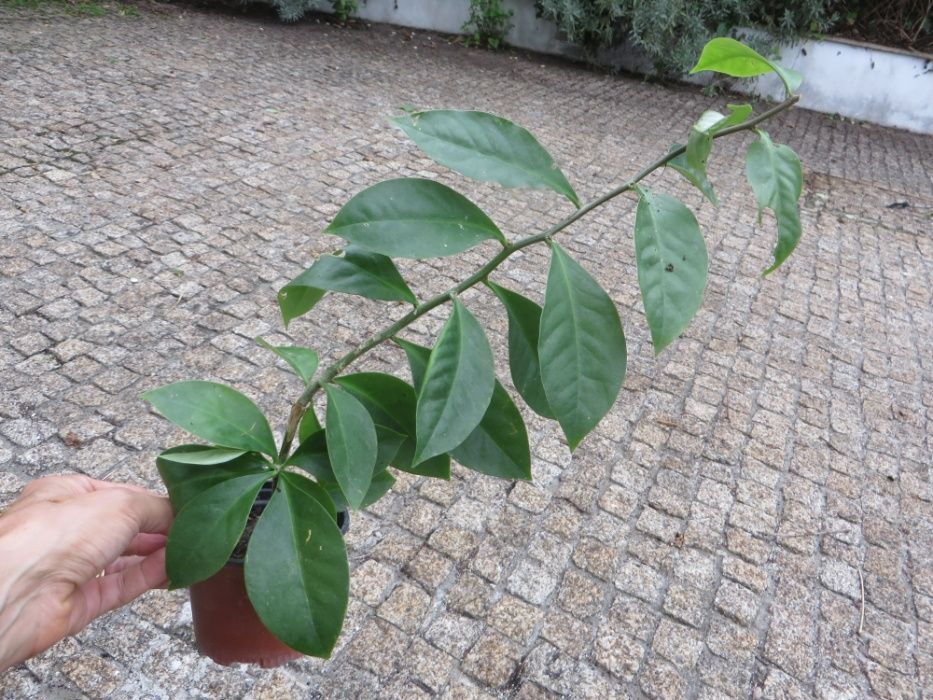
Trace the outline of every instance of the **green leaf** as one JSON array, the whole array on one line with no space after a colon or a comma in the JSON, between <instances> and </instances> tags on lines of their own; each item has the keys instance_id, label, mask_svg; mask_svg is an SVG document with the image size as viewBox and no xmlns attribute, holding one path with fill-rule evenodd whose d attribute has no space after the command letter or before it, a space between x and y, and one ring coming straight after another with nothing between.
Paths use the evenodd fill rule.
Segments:
<instances>
[{"instance_id":1,"label":"green leaf","mask_svg":"<svg viewBox=\"0 0 933 700\"><path fill-rule=\"evenodd\" d=\"M415 415L416 395L411 385L391 375L380 373L357 373L336 378L335 382L352 394L364 405L375 423L380 434L380 452L382 448L381 428L385 427L406 436L391 462L392 466L415 475L446 479L450 477L450 460L448 455L439 455L413 467L411 463L415 448ZM422 348L426 354L430 355L430 349ZM406 342L395 339L398 343Z\"/></svg>"},{"instance_id":2,"label":"green leaf","mask_svg":"<svg viewBox=\"0 0 933 700\"><path fill-rule=\"evenodd\" d=\"M403 443L391 465L400 470L418 476L424 476L446 480L450 479L450 455L446 453L438 455L417 463L413 465L416 443L414 439L409 439Z\"/></svg>"},{"instance_id":3,"label":"green leaf","mask_svg":"<svg viewBox=\"0 0 933 700\"><path fill-rule=\"evenodd\" d=\"M499 478L531 480L531 458L527 432L521 414L504 387L496 380L491 401L481 421L465 441L451 452L452 456L463 465L478 472Z\"/></svg>"},{"instance_id":4,"label":"green leaf","mask_svg":"<svg viewBox=\"0 0 933 700\"><path fill-rule=\"evenodd\" d=\"M338 377L333 381L360 401L369 413L374 423L391 429L399 433L414 435L415 425L415 392L411 386L402 380L389 374L373 372L361 372Z\"/></svg>"},{"instance_id":5,"label":"green leaf","mask_svg":"<svg viewBox=\"0 0 933 700\"><path fill-rule=\"evenodd\" d=\"M635 242L638 279L647 319L656 353L662 350L680 335L692 319L701 304L707 280L708 260L707 249L698 224L692 212L681 201L662 193L653 193L646 189L640 189L640 197L636 213Z\"/></svg>"},{"instance_id":6,"label":"green leaf","mask_svg":"<svg viewBox=\"0 0 933 700\"><path fill-rule=\"evenodd\" d=\"M751 105L728 105L731 114L727 117L715 111L705 111L691 130L685 152L667 163L667 166L678 172L705 195L713 205L718 207L718 201L707 174L707 163L711 148L713 134L727 127L744 121L752 112ZM673 144L672 150L680 148L680 144Z\"/></svg>"},{"instance_id":7,"label":"green leaf","mask_svg":"<svg viewBox=\"0 0 933 700\"><path fill-rule=\"evenodd\" d=\"M381 499L391 488L396 482L395 478L385 470L377 472L374 476L368 491L361 504L360 509L364 509ZM349 509L345 499L336 482L321 482L321 485L327 492L333 500L339 510L345 511Z\"/></svg>"},{"instance_id":8,"label":"green leaf","mask_svg":"<svg viewBox=\"0 0 933 700\"><path fill-rule=\"evenodd\" d=\"M305 314L313 308L325 295L325 290L310 287L294 286L287 285L279 291L277 298L285 327L289 325L290 321Z\"/></svg>"},{"instance_id":9,"label":"green leaf","mask_svg":"<svg viewBox=\"0 0 933 700\"><path fill-rule=\"evenodd\" d=\"M209 453L218 448L201 445L181 445L166 450L157 457L156 464L161 477L166 486L174 510L177 514L193 499L223 481L251 474L266 474L266 478L271 478L272 474L269 463L262 457L254 453L248 453L227 462L216 464L203 464L174 461L174 455L191 455L199 451Z\"/></svg>"},{"instance_id":10,"label":"green leaf","mask_svg":"<svg viewBox=\"0 0 933 700\"><path fill-rule=\"evenodd\" d=\"M731 113L726 117L715 111L709 111L704 113L698 123L698 128L708 130L712 135L726 128L740 124L746 120L753 113L753 109L751 105L747 103L741 104L726 104Z\"/></svg>"},{"instance_id":11,"label":"green leaf","mask_svg":"<svg viewBox=\"0 0 933 700\"><path fill-rule=\"evenodd\" d=\"M487 282L487 286L493 291L506 308L509 319L509 331L508 336L510 373L516 389L530 408L543 417L553 419L555 415L548 404L541 378L541 372L538 348L540 321L542 310L539 305L522 295L491 282Z\"/></svg>"},{"instance_id":12,"label":"green leaf","mask_svg":"<svg viewBox=\"0 0 933 700\"><path fill-rule=\"evenodd\" d=\"M552 253L538 342L542 381L549 404L562 428L571 450L575 449L584 436L593 429L612 406L624 380L626 365L626 345L623 331L615 305L594 279L559 246L552 243Z\"/></svg>"},{"instance_id":13,"label":"green leaf","mask_svg":"<svg viewBox=\"0 0 933 700\"><path fill-rule=\"evenodd\" d=\"M411 178L389 180L376 184L353 197L341 210L325 231L368 249L392 257L423 258L456 255L488 239L497 240L505 245L505 237L492 221L474 204L462 195L439 183L424 179Z\"/></svg>"},{"instance_id":14,"label":"green leaf","mask_svg":"<svg viewBox=\"0 0 933 700\"><path fill-rule=\"evenodd\" d=\"M245 559L245 579L248 596L260 619L273 634L290 647L308 655L328 658L341 631L349 595L349 569L344 541L334 520L323 506L302 488L296 488L290 479L282 479L253 531Z\"/></svg>"},{"instance_id":15,"label":"green leaf","mask_svg":"<svg viewBox=\"0 0 933 700\"><path fill-rule=\"evenodd\" d=\"M311 381L317 369L319 361L318 353L311 349L298 346L273 346L263 339L258 337L254 340L262 347L273 352L286 361L306 384Z\"/></svg>"},{"instance_id":16,"label":"green leaf","mask_svg":"<svg viewBox=\"0 0 933 700\"><path fill-rule=\"evenodd\" d=\"M320 504L336 522L337 519L337 508L334 501L329 494L322 486L312 481L303 475L292 472L283 471L279 476L280 479L285 481L290 488L301 490Z\"/></svg>"},{"instance_id":17,"label":"green leaf","mask_svg":"<svg viewBox=\"0 0 933 700\"><path fill-rule=\"evenodd\" d=\"M326 432L322 429L305 439L286 461L286 466L296 466L311 474L318 482L331 481L336 481L327 448Z\"/></svg>"},{"instance_id":18,"label":"green leaf","mask_svg":"<svg viewBox=\"0 0 933 700\"><path fill-rule=\"evenodd\" d=\"M550 155L527 130L501 117L478 111L434 110L410 113L392 120L435 161L464 175L478 180L496 182L506 187L546 187L566 197L577 207L581 206L578 197Z\"/></svg>"},{"instance_id":19,"label":"green leaf","mask_svg":"<svg viewBox=\"0 0 933 700\"><path fill-rule=\"evenodd\" d=\"M412 381L416 392L420 391L431 354L432 349L397 337L393 339L405 351L412 376Z\"/></svg>"},{"instance_id":20,"label":"green leaf","mask_svg":"<svg viewBox=\"0 0 933 700\"><path fill-rule=\"evenodd\" d=\"M340 511L348 508L346 500L337 482L327 451L325 434L323 430L304 441L288 460L287 465L296 466L313 475L321 487L325 489ZM371 484L360 506L363 509L383 496L385 492L380 490L389 482L382 474L387 466L394 458L405 437L386 427L377 425L376 430L379 443L378 452Z\"/></svg>"},{"instance_id":21,"label":"green leaf","mask_svg":"<svg viewBox=\"0 0 933 700\"><path fill-rule=\"evenodd\" d=\"M801 226L798 201L802 191L803 175L798 157L788 146L773 143L766 132L758 130L759 140L750 143L747 154L746 175L759 203L759 218L762 209L769 208L774 212L778 227L778 239L774 252L774 263L764 271L765 276L778 268L794 250L801 237Z\"/></svg>"},{"instance_id":22,"label":"green leaf","mask_svg":"<svg viewBox=\"0 0 933 700\"><path fill-rule=\"evenodd\" d=\"M189 450L183 449L177 447L161 453L160 457L166 460L185 464L204 465L211 465L229 462L245 454L244 450L198 445L191 445Z\"/></svg>"},{"instance_id":23,"label":"green leaf","mask_svg":"<svg viewBox=\"0 0 933 700\"><path fill-rule=\"evenodd\" d=\"M708 158L711 150L712 140L710 133L706 130L702 130L695 125L691 130L686 148L686 156L687 162L693 170L703 173L704 178L706 178L706 167Z\"/></svg>"},{"instance_id":24,"label":"green leaf","mask_svg":"<svg viewBox=\"0 0 933 700\"><path fill-rule=\"evenodd\" d=\"M322 256L309 268L293 280L280 291L280 295L294 288L307 288L339 292L356 295L371 299L387 301L402 301L417 305L417 300L407 285L390 258L350 244L340 257L329 255Z\"/></svg>"},{"instance_id":25,"label":"green leaf","mask_svg":"<svg viewBox=\"0 0 933 700\"><path fill-rule=\"evenodd\" d=\"M311 435L321 430L322 428L314 410L313 406L308 406L299 424L298 434L299 444L305 441Z\"/></svg>"},{"instance_id":26,"label":"green leaf","mask_svg":"<svg viewBox=\"0 0 933 700\"><path fill-rule=\"evenodd\" d=\"M689 162L686 154L684 153L667 162L667 166L678 172L706 196L713 205L718 207L718 200L712 186L707 177L705 169L701 170L696 170ZM680 147L680 144L673 144L672 150Z\"/></svg>"},{"instance_id":27,"label":"green leaf","mask_svg":"<svg viewBox=\"0 0 933 700\"><path fill-rule=\"evenodd\" d=\"M373 422L365 407L349 393L335 385L326 385L325 390L327 396L326 437L328 453L335 477L349 504L354 508L359 508L369 488L378 454L377 436Z\"/></svg>"},{"instance_id":28,"label":"green leaf","mask_svg":"<svg viewBox=\"0 0 933 700\"><path fill-rule=\"evenodd\" d=\"M442 330L432 352L417 399L416 414L417 444L413 463L417 464L427 459L446 452L462 443L480 422L491 400L495 379L492 353L484 332L474 317L458 299L454 299L452 314Z\"/></svg>"},{"instance_id":29,"label":"green leaf","mask_svg":"<svg viewBox=\"0 0 933 700\"><path fill-rule=\"evenodd\" d=\"M784 84L788 94L794 93L802 84L802 76L795 71L781 66L734 39L721 37L710 40L705 46L697 63L691 70L691 74L703 71L713 71L734 77L752 77L771 72L776 73Z\"/></svg>"},{"instance_id":30,"label":"green leaf","mask_svg":"<svg viewBox=\"0 0 933 700\"><path fill-rule=\"evenodd\" d=\"M381 499L392 487L396 483L396 479L386 470L383 470L374 475L371 485L362 503L361 508L365 508Z\"/></svg>"},{"instance_id":31,"label":"green leaf","mask_svg":"<svg viewBox=\"0 0 933 700\"><path fill-rule=\"evenodd\" d=\"M201 438L220 446L249 451L259 451L275 457L276 452L274 438L266 418L254 403L244 395L227 386L207 381L183 381L158 388L142 394L142 398L150 403L166 418L180 427Z\"/></svg>"},{"instance_id":32,"label":"green leaf","mask_svg":"<svg viewBox=\"0 0 933 700\"><path fill-rule=\"evenodd\" d=\"M192 499L177 515L169 533L166 550L166 570L171 588L182 588L207 579L221 569L230 557L246 526L250 511L262 486L267 481L267 474L250 474L222 481Z\"/></svg>"},{"instance_id":33,"label":"green leaf","mask_svg":"<svg viewBox=\"0 0 933 700\"><path fill-rule=\"evenodd\" d=\"M379 425L375 426L377 437L377 458L374 467L374 475L388 467L393 460L395 460L402 445L408 437L406 435L395 431L390 428Z\"/></svg>"}]
</instances>

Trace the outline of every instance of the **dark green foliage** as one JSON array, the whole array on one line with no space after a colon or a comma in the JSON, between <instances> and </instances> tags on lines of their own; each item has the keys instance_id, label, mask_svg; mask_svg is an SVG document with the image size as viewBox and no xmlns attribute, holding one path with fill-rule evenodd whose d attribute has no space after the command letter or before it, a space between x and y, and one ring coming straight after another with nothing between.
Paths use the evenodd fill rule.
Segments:
<instances>
[{"instance_id":1,"label":"dark green foliage","mask_svg":"<svg viewBox=\"0 0 933 700\"><path fill-rule=\"evenodd\" d=\"M771 0L699 0L692 2L677 0L538 0L537 9L540 16L554 21L566 37L583 48L588 59L595 62L598 50L616 45L627 38L644 51L653 63L655 73L664 77L678 77L687 71L704 43L714 36L728 34L738 27L759 26L768 30L780 40L788 40L807 32L821 32L829 29L834 18L830 0L793 0L786 2Z\"/></svg>"},{"instance_id":2,"label":"dark green foliage","mask_svg":"<svg viewBox=\"0 0 933 700\"><path fill-rule=\"evenodd\" d=\"M884 45L928 52L933 51L933 17L929 0L838 0L832 4L835 22L834 29L839 32L860 39Z\"/></svg>"},{"instance_id":3,"label":"dark green foliage","mask_svg":"<svg viewBox=\"0 0 933 700\"><path fill-rule=\"evenodd\" d=\"M285 322L308 312L325 292L344 292L414 308L323 368L316 350L298 345L274 346L256 339L294 369L305 388L292 406L280 444L259 407L233 388L207 381L182 381L148 391L142 396L167 419L211 444L178 446L162 453L156 462L177 514L167 545L167 570L173 586L194 584L216 573L247 536L244 572L248 596L264 625L289 647L311 655L329 657L338 639L349 598L349 565L336 511L365 508L383 497L396 481L392 468L418 475L449 479L451 458L482 474L509 479L531 479L531 450L521 410L496 376L494 356L484 329L460 299L462 294L484 282L505 306L509 319L509 363L516 391L540 416L556 419L573 451L613 408L627 372L627 344L615 300L553 237L595 208L624 193L636 190L635 245L638 281L654 348L658 353L677 339L700 307L710 261L697 219L685 203L639 184L647 175L669 164L716 202L706 169L714 138L754 129L759 138L749 146L746 173L761 210L770 209L778 227L772 271L786 260L801 237L799 202L803 181L799 160L788 147L772 141L757 125L794 104L802 77L731 38L719 37L706 44L692 72L713 72L740 78L776 73L786 86L787 100L754 117L751 105L728 105L729 115L705 111L690 131L686 147L675 147L632 179L582 207L570 183L531 133L507 120L486 113L447 110L410 113L396 122L435 161L469 177L510 187L544 187L572 202L577 211L550 228L511 242L471 200L433 179L401 178L376 183L352 197L324 230L350 242L341 255L324 255L278 294ZM454 255L479 245L498 251L470 276L436 296L419 302L390 257L421 258ZM549 244L551 254L543 305L489 281L489 275L514 254L535 244ZM354 362L392 338L408 355L412 384L378 371L341 374ZM397 337L422 317L445 303L452 308L431 349ZM323 390L326 397L323 429L315 411L314 397Z\"/></svg>"},{"instance_id":4,"label":"dark green foliage","mask_svg":"<svg viewBox=\"0 0 933 700\"><path fill-rule=\"evenodd\" d=\"M512 27L510 20L513 14L512 10L506 10L502 5L501 0L470 0L470 16L467 22L463 25L462 29L467 35L467 42L470 44L495 50L503 46L504 37Z\"/></svg>"},{"instance_id":5,"label":"dark green foliage","mask_svg":"<svg viewBox=\"0 0 933 700\"><path fill-rule=\"evenodd\" d=\"M323 9L326 5L324 0L257 0L262 3L273 6L282 20L288 22L300 20L307 13ZM328 0L334 16L340 23L345 23L358 8L357 0ZM243 5L250 4L251 0L239 0Z\"/></svg>"}]
</instances>

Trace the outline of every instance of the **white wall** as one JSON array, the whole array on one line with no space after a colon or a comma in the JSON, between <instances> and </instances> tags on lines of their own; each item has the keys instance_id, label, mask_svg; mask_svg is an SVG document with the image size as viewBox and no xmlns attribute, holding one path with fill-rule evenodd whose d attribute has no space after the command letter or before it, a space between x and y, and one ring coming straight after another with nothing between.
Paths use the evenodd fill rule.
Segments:
<instances>
[{"instance_id":1,"label":"white wall","mask_svg":"<svg viewBox=\"0 0 933 700\"><path fill-rule=\"evenodd\" d=\"M806 77L801 90L801 106L814 110L933 135L933 57L917 55L849 42L826 40L808 41L783 48L780 63L801 72ZM459 33L469 14L469 0L359 0L360 8L357 16L362 19L448 33ZM580 48L560 39L555 25L535 17L533 0L504 0L504 5L514 12L507 42L513 46L549 54L581 58ZM636 72L644 72L650 64L637 50L623 46L605 53L603 58L617 67ZM738 82L734 87L739 91L779 99L782 95L780 83L775 76L766 76L758 80Z\"/></svg>"},{"instance_id":2,"label":"white wall","mask_svg":"<svg viewBox=\"0 0 933 700\"><path fill-rule=\"evenodd\" d=\"M833 113L865 121L933 135L933 58L863 44L828 40L810 40L784 47L778 62L800 72L804 76L800 105L820 112ZM776 76L769 75L758 79L753 89L763 96L780 99L784 92Z\"/></svg>"}]
</instances>

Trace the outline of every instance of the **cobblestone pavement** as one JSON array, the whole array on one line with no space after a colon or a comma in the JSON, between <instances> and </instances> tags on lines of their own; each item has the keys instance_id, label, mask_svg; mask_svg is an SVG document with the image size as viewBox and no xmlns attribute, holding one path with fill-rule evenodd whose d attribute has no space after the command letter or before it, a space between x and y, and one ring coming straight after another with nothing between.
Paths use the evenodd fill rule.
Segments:
<instances>
[{"instance_id":1,"label":"cobblestone pavement","mask_svg":"<svg viewBox=\"0 0 933 700\"><path fill-rule=\"evenodd\" d=\"M305 660L274 671L219 667L195 653L185 592L155 592L0 678L2 698L724 698L933 698L933 513L930 484L933 387L931 139L796 110L769 129L798 150L805 164L804 239L790 263L767 279L760 278L773 242L772 222L757 226L752 195L742 179L745 137L716 143L712 173L723 203L717 211L668 173L652 180L696 206L711 248L710 286L704 307L685 337L656 359L648 342L632 261L632 199L614 202L570 230L562 241L607 287L620 307L630 344L629 377L616 408L571 458L553 426L531 418L535 483L515 485L457 470L450 483L404 478L390 497L352 520L352 600L344 634L331 661ZM388 176L427 174L467 191L514 236L568 214L567 204L543 192L511 192L464 181L427 161L386 120L401 105L474 107L496 111L532 129L553 152L582 195L593 197L663 152L714 99L535 57L469 51L427 35L377 27L348 30L187 10L82 19L3 10L0 21L0 504L34 476L68 470L159 487L153 457L183 437L136 398L142 390L186 377L229 381L283 419L299 386L252 336L284 341L274 291L336 242L319 232L348 196ZM333 295L291 334L332 358L379 324L385 312L374 302ZM473 269L489 250L483 247L459 260L408 264L402 270L423 294L441 290ZM538 295L545 280L546 253L533 249L498 276ZM493 330L495 350L503 358L504 313L479 291L465 300ZM400 352L384 347L359 366L393 371L405 365ZM427 343L443 319L436 314L410 336Z\"/></svg>"}]
</instances>

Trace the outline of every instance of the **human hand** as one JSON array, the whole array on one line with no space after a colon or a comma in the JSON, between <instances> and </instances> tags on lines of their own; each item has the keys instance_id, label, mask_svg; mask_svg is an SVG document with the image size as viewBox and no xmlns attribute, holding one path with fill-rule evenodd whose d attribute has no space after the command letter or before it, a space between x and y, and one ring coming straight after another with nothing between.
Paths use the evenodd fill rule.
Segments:
<instances>
[{"instance_id":1,"label":"human hand","mask_svg":"<svg viewBox=\"0 0 933 700\"><path fill-rule=\"evenodd\" d=\"M79 475L45 477L27 484L20 496L0 516L0 671L37 654L67 636L77 633L100 615L128 603L146 591L166 585L165 550L166 535L173 517L168 499L138 487L95 480Z\"/></svg>"}]
</instances>

